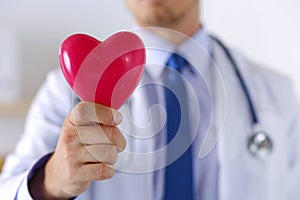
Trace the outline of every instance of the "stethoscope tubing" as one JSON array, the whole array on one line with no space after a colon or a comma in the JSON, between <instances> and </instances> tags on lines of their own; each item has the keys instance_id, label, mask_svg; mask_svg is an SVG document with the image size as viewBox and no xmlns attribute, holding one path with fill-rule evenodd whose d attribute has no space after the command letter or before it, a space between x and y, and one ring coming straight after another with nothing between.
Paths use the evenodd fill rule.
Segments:
<instances>
[{"instance_id":1,"label":"stethoscope tubing","mask_svg":"<svg viewBox=\"0 0 300 200\"><path fill-rule=\"evenodd\" d=\"M267 132L261 130L260 123L256 112L254 106L253 102L251 98L250 93L247 87L242 75L236 62L229 50L219 39L213 36L210 36L213 40L217 42L218 44L223 50L231 64L237 77L244 92L249 108L252 120L252 126L253 132L249 137L247 143L248 150L254 157L259 158L264 158L271 152L273 148L273 144L272 140L267 133Z\"/></svg>"},{"instance_id":2,"label":"stethoscope tubing","mask_svg":"<svg viewBox=\"0 0 300 200\"><path fill-rule=\"evenodd\" d=\"M252 126L254 127L259 124L258 116L257 115L255 110L254 105L251 98L250 93L243 78L238 66L235 60L229 50L219 39L214 36L209 36L215 41L216 41L223 50L231 64L234 70L242 88L244 92L250 110L252 121Z\"/></svg>"}]
</instances>

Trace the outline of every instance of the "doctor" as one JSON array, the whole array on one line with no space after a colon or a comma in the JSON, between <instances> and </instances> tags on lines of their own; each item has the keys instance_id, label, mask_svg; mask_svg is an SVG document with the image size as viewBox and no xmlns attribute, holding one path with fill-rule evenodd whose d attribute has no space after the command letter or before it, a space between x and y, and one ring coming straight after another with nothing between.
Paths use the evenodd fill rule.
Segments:
<instances>
[{"instance_id":1,"label":"doctor","mask_svg":"<svg viewBox=\"0 0 300 200\"><path fill-rule=\"evenodd\" d=\"M158 103L165 106L168 115L168 96L161 87L140 87L129 102L124 105L119 111L100 105L79 101L66 83L59 70L51 72L36 97L29 112L24 133L16 148L7 158L0 180L0 199L95 199L120 200L160 199L251 200L295 200L300 198L300 190L296 187L300 184L299 141L299 121L295 99L289 81L280 75L250 62L240 54L224 49L218 40L213 39L206 31L199 20L199 0L125 0L140 27L147 28L134 31L142 37L147 47L147 66L141 85L148 83L160 83L168 69L164 66L172 67L172 51L184 58L182 62L185 68L180 71L179 77L184 77L187 99L181 114L182 120L189 124L188 128L189 132L195 132L188 146L180 147L182 151L173 161L165 165L172 147L159 154L152 154L166 146L170 121L166 121L168 125L161 127L160 123L165 116L165 112L150 113L149 107ZM149 110L152 121L147 118ZM127 116L130 109L132 116Z\"/></svg>"}]
</instances>

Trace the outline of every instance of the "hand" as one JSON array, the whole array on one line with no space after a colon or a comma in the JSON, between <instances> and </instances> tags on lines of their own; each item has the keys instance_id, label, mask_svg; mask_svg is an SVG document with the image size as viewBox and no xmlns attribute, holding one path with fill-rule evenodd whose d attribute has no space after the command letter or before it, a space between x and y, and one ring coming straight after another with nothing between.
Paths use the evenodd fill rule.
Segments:
<instances>
[{"instance_id":1,"label":"hand","mask_svg":"<svg viewBox=\"0 0 300 200\"><path fill-rule=\"evenodd\" d=\"M46 165L44 169L44 173L43 188L41 188L43 192L43 199L67 199L79 195L87 189L92 181L108 179L114 175L114 170L112 166L117 160L119 152L125 150L126 142L124 137L116 126L122 122L122 115L117 111L111 108L96 104L81 102L73 109L65 119L55 152ZM34 186L32 192L34 198Z\"/></svg>"}]
</instances>

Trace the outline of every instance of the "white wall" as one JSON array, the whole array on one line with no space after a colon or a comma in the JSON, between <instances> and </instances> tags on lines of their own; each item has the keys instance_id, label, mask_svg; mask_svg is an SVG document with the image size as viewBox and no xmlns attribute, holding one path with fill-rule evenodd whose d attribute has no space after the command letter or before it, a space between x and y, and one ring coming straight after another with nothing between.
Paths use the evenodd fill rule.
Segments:
<instances>
[{"instance_id":1,"label":"white wall","mask_svg":"<svg viewBox=\"0 0 300 200\"><path fill-rule=\"evenodd\" d=\"M241 50L250 58L260 63L286 74L292 78L295 84L297 94L300 98L300 78L299 80L300 71L300 1L294 0L250 0L246 1L236 0L204 0L203 11L203 18L208 28L224 38L227 43Z\"/></svg>"},{"instance_id":2,"label":"white wall","mask_svg":"<svg viewBox=\"0 0 300 200\"><path fill-rule=\"evenodd\" d=\"M84 32L102 39L117 31L131 27L134 23L122 0L56 0L48 1L30 0L17 2L6 0L1 0L0 5L0 32L14 32L17 48L15 52L18 58L17 67L20 73L20 93L17 100L22 102L30 101L44 79L46 72L58 66L58 51L60 44L65 37L75 32ZM300 48L300 16L299 12L300 2L295 0L250 0L246 1L236 0L203 0L203 21L207 28L221 37L229 44L245 52L250 58L289 75L295 82L299 92L300 82L297 77L300 71L300 62L299 58ZM0 154L11 150L16 142L22 128L24 113L19 113L5 117L6 113L2 113L0 108Z\"/></svg>"},{"instance_id":3,"label":"white wall","mask_svg":"<svg viewBox=\"0 0 300 200\"><path fill-rule=\"evenodd\" d=\"M22 96L30 100L38 87L44 78L46 72L50 69L58 67L58 50L60 45L64 38L73 33L78 32L85 32L101 39L105 38L114 32L124 29L127 27L131 27L132 21L122 1L118 0L111 1L107 0L89 0L81 1L77 0L43 1L33 0L17 2L2 0L0 3L0 32L16 32L16 40L18 40L20 60L20 64L19 68L22 69L22 79L23 83L21 86ZM34 72L34 78L31 77Z\"/></svg>"}]
</instances>

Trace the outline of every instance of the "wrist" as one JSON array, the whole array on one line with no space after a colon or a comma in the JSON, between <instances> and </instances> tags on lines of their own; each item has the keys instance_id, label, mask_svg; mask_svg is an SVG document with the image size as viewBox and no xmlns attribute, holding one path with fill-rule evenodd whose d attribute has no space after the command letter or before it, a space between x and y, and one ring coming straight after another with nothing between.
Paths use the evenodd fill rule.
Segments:
<instances>
[{"instance_id":1,"label":"wrist","mask_svg":"<svg viewBox=\"0 0 300 200\"><path fill-rule=\"evenodd\" d=\"M47 162L46 166L39 168L36 172L28 181L30 195L31 195L33 199L53 200L67 200L71 198L65 197L60 197L59 192L55 186L51 188L51 184L47 184L50 182L46 180L47 178L45 171L48 163Z\"/></svg>"},{"instance_id":2,"label":"wrist","mask_svg":"<svg viewBox=\"0 0 300 200\"><path fill-rule=\"evenodd\" d=\"M56 198L48 192L45 186L46 186L45 179L45 169L50 160L51 160L53 153L49 153L44 156L37 161L30 171L28 175L28 179L27 186L28 184L28 189L30 196L34 199L45 199L43 200L52 199L58 199L60 198ZM56 194L58 193L54 193L52 194ZM69 198L64 198L67 199Z\"/></svg>"},{"instance_id":3,"label":"wrist","mask_svg":"<svg viewBox=\"0 0 300 200\"><path fill-rule=\"evenodd\" d=\"M63 189L59 187L57 183L57 177L54 175L50 173L46 173L53 171L51 168L51 158L46 165L44 171L43 189L43 193L47 199L55 200L67 200L71 198L63 194L61 190Z\"/></svg>"},{"instance_id":4,"label":"wrist","mask_svg":"<svg viewBox=\"0 0 300 200\"><path fill-rule=\"evenodd\" d=\"M36 172L28 181L28 183L29 191L33 199L44 199L46 200L51 198L51 197L45 194L44 179L44 168L45 167L41 168L37 171Z\"/></svg>"}]
</instances>

